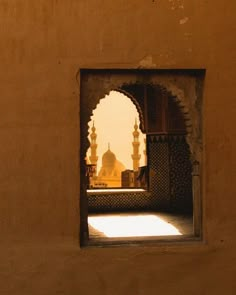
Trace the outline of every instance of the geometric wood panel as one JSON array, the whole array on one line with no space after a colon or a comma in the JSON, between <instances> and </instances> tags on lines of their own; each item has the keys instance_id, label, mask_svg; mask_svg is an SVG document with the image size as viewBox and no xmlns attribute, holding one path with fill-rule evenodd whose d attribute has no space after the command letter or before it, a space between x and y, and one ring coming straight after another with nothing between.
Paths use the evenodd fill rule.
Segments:
<instances>
[{"instance_id":1,"label":"geometric wood panel","mask_svg":"<svg viewBox=\"0 0 236 295\"><path fill-rule=\"evenodd\" d=\"M169 208L170 202L170 193L169 170L169 159L168 142L166 137L160 136L155 136L149 135L151 136L147 136L148 144L147 146L148 150L148 155L149 177L149 190L152 196L155 200L156 208L159 209L165 209Z\"/></svg>"},{"instance_id":2,"label":"geometric wood panel","mask_svg":"<svg viewBox=\"0 0 236 295\"><path fill-rule=\"evenodd\" d=\"M186 212L192 212L192 167L190 159L190 152L189 147L184 136L173 136L169 138L170 171L171 198L171 209L175 211Z\"/></svg>"}]
</instances>

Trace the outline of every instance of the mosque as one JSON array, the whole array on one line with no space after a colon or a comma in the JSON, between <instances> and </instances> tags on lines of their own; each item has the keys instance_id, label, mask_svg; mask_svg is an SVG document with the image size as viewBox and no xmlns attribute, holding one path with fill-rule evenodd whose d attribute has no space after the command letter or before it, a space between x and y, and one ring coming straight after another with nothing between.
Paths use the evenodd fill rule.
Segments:
<instances>
[{"instance_id":1,"label":"mosque","mask_svg":"<svg viewBox=\"0 0 236 295\"><path fill-rule=\"evenodd\" d=\"M133 154L131 155L133 163L133 170L126 170L126 167L117 159L115 154L110 150L110 144L108 144L108 148L106 152L102 155L102 166L97 174L97 163L98 159L97 152L97 148L96 137L97 139L96 129L94 123L91 129L90 140L90 154L89 159L90 163L89 166L93 166L94 168L89 180L89 188L98 188L115 187L134 187L136 184L135 180L137 176L139 168L139 163L141 156L139 153L139 148L140 144L139 139L139 134L137 120L135 120L133 135L133 143L132 141L133 149Z\"/></svg>"}]
</instances>

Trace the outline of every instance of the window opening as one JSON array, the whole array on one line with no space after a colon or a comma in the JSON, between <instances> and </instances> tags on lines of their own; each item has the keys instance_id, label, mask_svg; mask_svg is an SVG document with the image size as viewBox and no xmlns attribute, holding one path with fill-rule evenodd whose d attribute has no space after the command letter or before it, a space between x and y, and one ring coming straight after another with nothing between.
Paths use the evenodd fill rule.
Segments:
<instances>
[{"instance_id":1,"label":"window opening","mask_svg":"<svg viewBox=\"0 0 236 295\"><path fill-rule=\"evenodd\" d=\"M107 97L97 99L89 98L88 103L83 100L86 92L82 85L82 93L81 106L82 110L81 119L82 133L81 137L82 145L82 155L86 160L81 168L81 203L82 245L89 244L116 242L116 239L130 239L141 240L145 237L161 239L164 237L177 238L201 237L201 216L200 212L201 204L199 194L200 190L199 163L191 154L189 143L189 132L188 115L184 105L164 87L158 84L137 81L132 83L120 82L120 75L118 85L106 93L126 96L136 109L136 114L132 116L133 124L133 131L126 127L132 135L131 140L125 140L122 135L115 132L119 128L112 128L110 124L118 114L124 121L125 115L122 111L114 113L111 119L105 120L106 124L113 132L113 136L125 146L125 152L132 160L132 167L121 162L125 162L123 156L117 156L112 149L113 144L111 139L101 135L106 128L102 127L100 132L95 114ZM106 152L98 152L98 139L100 135L107 147ZM144 134L142 139L144 155L144 163L140 164L141 153L139 134ZM112 176L115 180L119 175L120 181L107 181L106 176ZM132 147L132 153L127 151L127 144ZM116 160L120 169L114 170ZM194 149L199 152L200 148L195 144ZM89 126L88 131L84 133L85 126ZM93 113L88 121L88 115L91 111ZM86 175L87 182L85 184L83 174ZM104 85L110 84L104 81Z\"/></svg>"}]
</instances>

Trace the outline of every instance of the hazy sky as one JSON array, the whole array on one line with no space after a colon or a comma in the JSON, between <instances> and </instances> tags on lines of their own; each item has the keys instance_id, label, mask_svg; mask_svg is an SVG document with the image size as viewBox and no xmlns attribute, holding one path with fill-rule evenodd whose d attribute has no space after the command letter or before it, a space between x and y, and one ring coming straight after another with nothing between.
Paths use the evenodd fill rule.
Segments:
<instances>
[{"instance_id":1,"label":"hazy sky","mask_svg":"<svg viewBox=\"0 0 236 295\"><path fill-rule=\"evenodd\" d=\"M132 169L133 167L131 155L133 153L132 146L134 126L136 117L139 126L139 116L135 106L127 96L115 91L111 91L110 94L105 96L105 98L101 99L97 107L93 112L93 115L89 124L89 134L91 130L93 120L96 129L98 146L97 150L98 160L98 172L101 166L101 161L102 155L108 150L108 143L110 143L110 150L115 154L117 159L122 162L127 169ZM140 166L144 166L144 159L143 150L145 149L144 144L144 136L139 129L140 133L139 137L140 143L140 147L139 154L141 154ZM90 154L90 148L88 151L88 157Z\"/></svg>"}]
</instances>

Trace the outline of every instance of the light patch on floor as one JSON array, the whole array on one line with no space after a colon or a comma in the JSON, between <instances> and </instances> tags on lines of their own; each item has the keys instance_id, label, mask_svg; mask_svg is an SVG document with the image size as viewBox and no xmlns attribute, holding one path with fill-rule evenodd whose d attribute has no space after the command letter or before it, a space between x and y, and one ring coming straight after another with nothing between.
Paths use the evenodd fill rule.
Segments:
<instances>
[{"instance_id":1,"label":"light patch on floor","mask_svg":"<svg viewBox=\"0 0 236 295\"><path fill-rule=\"evenodd\" d=\"M182 233L174 226L161 218L151 214L140 215L141 214L136 216L129 215L125 216L88 216L88 222L89 226L98 231L103 233L107 237L131 237L165 236L182 235Z\"/></svg>"}]
</instances>

